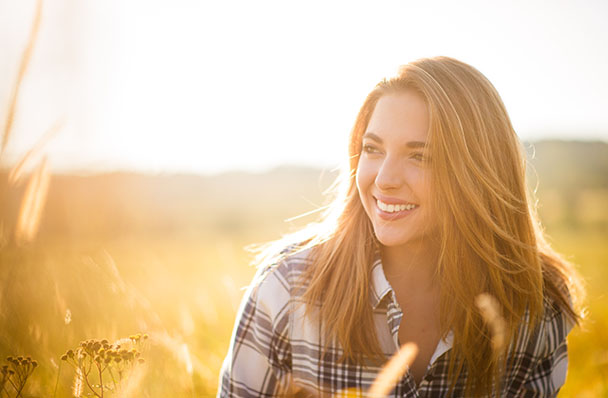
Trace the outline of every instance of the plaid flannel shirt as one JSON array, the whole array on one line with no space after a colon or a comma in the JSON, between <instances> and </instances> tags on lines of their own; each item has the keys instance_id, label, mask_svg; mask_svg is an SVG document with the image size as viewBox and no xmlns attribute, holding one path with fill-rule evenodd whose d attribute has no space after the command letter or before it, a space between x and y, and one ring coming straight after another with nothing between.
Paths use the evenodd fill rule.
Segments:
<instances>
[{"instance_id":1,"label":"plaid flannel shirt","mask_svg":"<svg viewBox=\"0 0 608 398\"><path fill-rule=\"evenodd\" d=\"M348 389L350 395L365 396L381 368L375 365L338 361L342 352L338 342L331 342L327 351L322 354L323 339L320 326L304 316L304 306L300 305L303 288L298 285L300 274L311 262L305 251L290 256L275 266L260 270L245 294L238 313L230 347L221 371L217 398L238 397L269 397L286 396L290 387L296 386L317 396L332 396ZM543 321L533 331L522 322L522 332L513 357L503 379L501 396L516 397L555 397L565 381L567 369L567 354L566 337L573 325L567 321L562 312L547 304ZM385 277L378 255L372 269L370 304L374 310L374 319L380 346L388 359L399 349L398 330L403 315L392 289ZM443 397L448 395L449 381L447 375L452 343L451 332L436 348L422 381L417 385L409 372L398 382L389 397ZM463 397L466 369L457 381L452 397Z\"/></svg>"}]
</instances>

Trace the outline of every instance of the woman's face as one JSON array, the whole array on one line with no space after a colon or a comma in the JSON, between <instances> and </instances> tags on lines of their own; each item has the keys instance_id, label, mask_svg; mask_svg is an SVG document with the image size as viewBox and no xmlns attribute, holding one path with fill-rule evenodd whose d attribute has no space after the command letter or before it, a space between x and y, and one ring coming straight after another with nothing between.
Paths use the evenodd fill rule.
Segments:
<instances>
[{"instance_id":1,"label":"woman's face","mask_svg":"<svg viewBox=\"0 0 608 398\"><path fill-rule=\"evenodd\" d=\"M418 94L408 91L383 96L379 99L363 136L361 153L356 174L356 182L362 204L373 225L376 237L383 246L419 246L421 239L432 231L436 223L429 211L429 195L428 168L429 154L425 153L424 145L428 137L429 117L426 104Z\"/></svg>"}]
</instances>

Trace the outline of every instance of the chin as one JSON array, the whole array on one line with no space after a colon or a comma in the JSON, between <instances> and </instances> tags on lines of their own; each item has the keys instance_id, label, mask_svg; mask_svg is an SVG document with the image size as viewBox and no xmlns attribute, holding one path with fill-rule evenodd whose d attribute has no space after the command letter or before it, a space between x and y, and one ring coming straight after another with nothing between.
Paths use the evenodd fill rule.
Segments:
<instances>
[{"instance_id":1,"label":"chin","mask_svg":"<svg viewBox=\"0 0 608 398\"><path fill-rule=\"evenodd\" d=\"M414 240L410 237L392 236L388 236L385 234L380 234L376 233L376 237L380 244L387 247L394 247L399 246L406 245Z\"/></svg>"}]
</instances>

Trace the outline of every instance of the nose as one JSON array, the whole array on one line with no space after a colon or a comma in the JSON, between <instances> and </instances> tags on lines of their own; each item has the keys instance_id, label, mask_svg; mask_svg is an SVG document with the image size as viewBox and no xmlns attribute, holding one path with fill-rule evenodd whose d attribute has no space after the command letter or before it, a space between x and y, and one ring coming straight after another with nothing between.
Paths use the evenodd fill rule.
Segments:
<instances>
[{"instance_id":1,"label":"nose","mask_svg":"<svg viewBox=\"0 0 608 398\"><path fill-rule=\"evenodd\" d=\"M404 184L405 178L405 170L397 159L394 159L390 157L386 157L383 162L375 178L375 183L378 188L383 191L399 188Z\"/></svg>"}]
</instances>

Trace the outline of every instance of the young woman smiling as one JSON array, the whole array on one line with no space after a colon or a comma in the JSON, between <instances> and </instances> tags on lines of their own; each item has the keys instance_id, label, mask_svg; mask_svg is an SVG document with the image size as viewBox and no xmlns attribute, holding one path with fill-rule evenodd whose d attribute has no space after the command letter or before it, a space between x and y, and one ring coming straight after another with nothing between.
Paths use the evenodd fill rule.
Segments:
<instances>
[{"instance_id":1,"label":"young woman smiling","mask_svg":"<svg viewBox=\"0 0 608 398\"><path fill-rule=\"evenodd\" d=\"M352 394L365 396L384 362L405 342L415 342L419 352L405 376L397 382L391 396L409 397L478 396L555 396L565 380L567 365L566 335L579 320L582 291L576 271L547 245L525 186L525 155L502 102L493 85L475 68L447 56L416 60L402 67L398 76L379 83L366 99L358 115L349 140L349 163L336 189L337 194L322 221L278 242L265 252L260 269L243 300L221 376L218 397L281 396L297 390L315 396L330 396L347 389ZM501 307L503 346L492 345L492 332L475 304L481 294L490 295Z\"/></svg>"}]
</instances>

